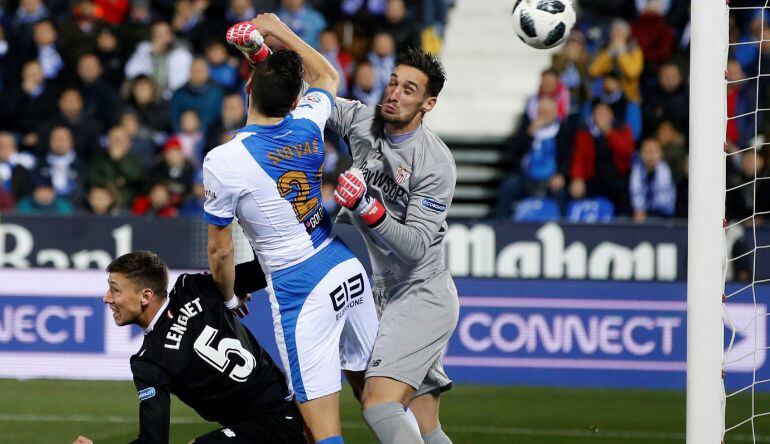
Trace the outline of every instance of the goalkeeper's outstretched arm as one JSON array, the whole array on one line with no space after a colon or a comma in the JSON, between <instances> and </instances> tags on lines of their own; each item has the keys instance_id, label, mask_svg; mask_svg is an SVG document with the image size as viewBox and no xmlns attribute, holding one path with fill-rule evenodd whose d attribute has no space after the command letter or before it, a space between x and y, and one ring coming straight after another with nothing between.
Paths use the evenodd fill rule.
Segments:
<instances>
[{"instance_id":1,"label":"goalkeeper's outstretched arm","mask_svg":"<svg viewBox=\"0 0 770 444\"><path fill-rule=\"evenodd\" d=\"M305 79L311 87L319 88L329 92L332 96L336 96L339 79L338 73L328 60L299 37L274 14L260 14L250 22L263 38L272 37L278 40L289 49L297 52L302 58L305 71ZM231 42L237 46L248 46L250 31L235 36L235 41ZM228 32L228 41L230 41L230 36Z\"/></svg>"}]
</instances>

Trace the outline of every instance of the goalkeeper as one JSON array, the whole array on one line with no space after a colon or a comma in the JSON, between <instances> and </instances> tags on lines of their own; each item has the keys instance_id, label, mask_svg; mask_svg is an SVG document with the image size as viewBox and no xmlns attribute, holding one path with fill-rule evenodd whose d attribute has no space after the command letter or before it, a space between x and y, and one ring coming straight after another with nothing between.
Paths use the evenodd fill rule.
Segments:
<instances>
[{"instance_id":1,"label":"goalkeeper","mask_svg":"<svg viewBox=\"0 0 770 444\"><path fill-rule=\"evenodd\" d=\"M380 328L367 372L362 402L364 419L382 443L452 443L441 428L438 416L441 392L451 387L440 358L458 321L459 303L456 289L443 258L443 241L447 230L446 217L454 193L456 173L453 157L444 142L422 123L423 117L434 108L445 79L444 67L436 58L421 50L410 50L401 55L387 85L380 106L367 107L358 102L337 99L328 125L348 141L355 166L340 176L334 199L344 208L336 221L355 225L365 238L374 273L374 296L380 318ZM403 406L408 406L418 419L421 437L409 426Z\"/></svg>"}]
</instances>

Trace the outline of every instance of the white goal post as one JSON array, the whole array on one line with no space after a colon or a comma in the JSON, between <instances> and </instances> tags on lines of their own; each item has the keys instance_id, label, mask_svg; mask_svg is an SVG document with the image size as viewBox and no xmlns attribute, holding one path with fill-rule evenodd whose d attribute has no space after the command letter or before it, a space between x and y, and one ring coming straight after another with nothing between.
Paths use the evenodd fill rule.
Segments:
<instances>
[{"instance_id":1,"label":"white goal post","mask_svg":"<svg viewBox=\"0 0 770 444\"><path fill-rule=\"evenodd\" d=\"M724 286L724 270L725 251L723 221L725 214L725 164L724 145L726 134L727 113L725 73L728 53L728 7L725 0L691 0L690 102L689 187L687 298L687 367L686 444L720 444L724 433L724 398L722 378L723 346L722 298Z\"/></svg>"}]
</instances>

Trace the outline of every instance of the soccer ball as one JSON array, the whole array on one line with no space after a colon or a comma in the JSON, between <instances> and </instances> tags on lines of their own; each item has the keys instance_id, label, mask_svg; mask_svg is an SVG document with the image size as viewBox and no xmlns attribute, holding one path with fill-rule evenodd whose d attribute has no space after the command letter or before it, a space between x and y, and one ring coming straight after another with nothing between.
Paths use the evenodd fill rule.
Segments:
<instances>
[{"instance_id":1,"label":"soccer ball","mask_svg":"<svg viewBox=\"0 0 770 444\"><path fill-rule=\"evenodd\" d=\"M571 0L516 0L512 12L514 29L518 37L529 46L540 49L551 48L560 44L566 39L575 23L576 15Z\"/></svg>"}]
</instances>

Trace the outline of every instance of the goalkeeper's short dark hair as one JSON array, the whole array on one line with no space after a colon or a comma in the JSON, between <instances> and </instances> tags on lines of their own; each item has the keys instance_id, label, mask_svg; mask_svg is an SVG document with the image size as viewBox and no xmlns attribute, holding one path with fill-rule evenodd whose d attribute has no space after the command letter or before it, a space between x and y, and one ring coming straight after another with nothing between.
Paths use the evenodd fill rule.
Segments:
<instances>
[{"instance_id":1,"label":"goalkeeper's short dark hair","mask_svg":"<svg viewBox=\"0 0 770 444\"><path fill-rule=\"evenodd\" d=\"M425 74L428 78L428 83L427 92L429 97L438 96L443 87L446 80L446 74L444 66L438 58L428 52L421 49L414 48L410 48L398 56L397 65L403 65L410 66L419 70Z\"/></svg>"},{"instance_id":2,"label":"goalkeeper's short dark hair","mask_svg":"<svg viewBox=\"0 0 770 444\"><path fill-rule=\"evenodd\" d=\"M290 113L292 105L302 89L304 70L301 57L297 52L290 50L281 50L270 55L256 66L252 73L250 99L260 113L269 117L282 117Z\"/></svg>"},{"instance_id":3,"label":"goalkeeper's short dark hair","mask_svg":"<svg viewBox=\"0 0 770 444\"><path fill-rule=\"evenodd\" d=\"M110 273L118 273L122 274L135 285L137 289L146 288L152 289L155 294L164 298L167 296L168 280L168 268L158 255L154 253L145 251L137 251L122 255L114 260L108 265L107 270Z\"/></svg>"}]
</instances>

